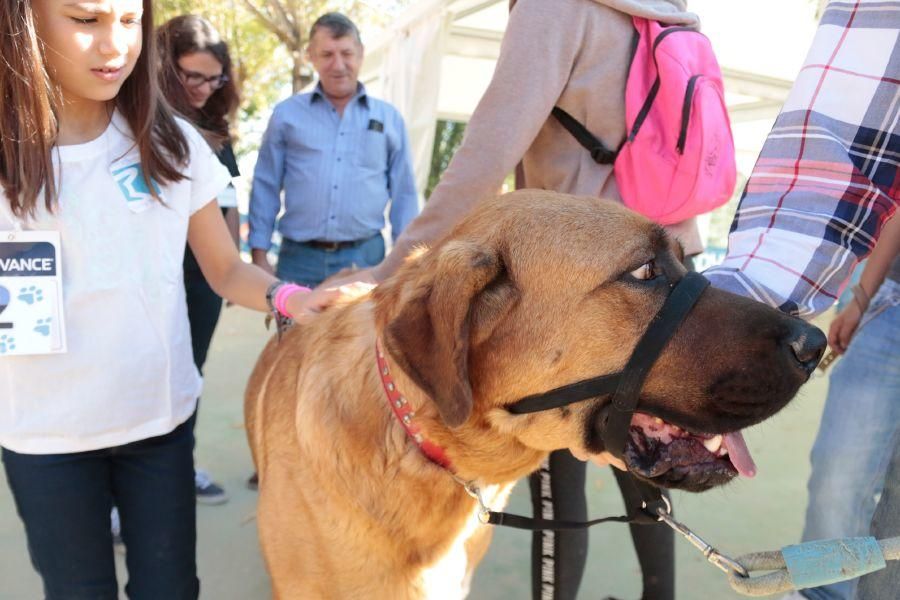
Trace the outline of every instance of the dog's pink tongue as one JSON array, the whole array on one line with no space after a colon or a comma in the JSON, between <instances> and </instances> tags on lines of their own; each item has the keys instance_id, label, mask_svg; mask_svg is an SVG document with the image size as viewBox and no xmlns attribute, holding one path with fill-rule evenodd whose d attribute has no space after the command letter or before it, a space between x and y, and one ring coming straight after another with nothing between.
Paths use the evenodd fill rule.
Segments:
<instances>
[{"instance_id":1,"label":"dog's pink tongue","mask_svg":"<svg viewBox=\"0 0 900 600\"><path fill-rule=\"evenodd\" d=\"M736 432L725 434L723 442L728 452L729 457L733 465L741 476L750 478L754 477L756 473L756 466L751 456L748 448L741 432Z\"/></svg>"}]
</instances>

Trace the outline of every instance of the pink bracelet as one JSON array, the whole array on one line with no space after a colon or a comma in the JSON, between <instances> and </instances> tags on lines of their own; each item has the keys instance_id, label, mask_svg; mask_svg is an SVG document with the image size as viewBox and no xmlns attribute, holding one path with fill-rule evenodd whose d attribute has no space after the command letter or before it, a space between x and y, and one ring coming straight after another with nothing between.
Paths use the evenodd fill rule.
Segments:
<instances>
[{"instance_id":1,"label":"pink bracelet","mask_svg":"<svg viewBox=\"0 0 900 600\"><path fill-rule=\"evenodd\" d=\"M274 306L279 313L289 318L293 318L293 315L288 312L286 304L289 297L299 292L311 292L310 288L291 283L287 283L278 288L273 302Z\"/></svg>"}]
</instances>

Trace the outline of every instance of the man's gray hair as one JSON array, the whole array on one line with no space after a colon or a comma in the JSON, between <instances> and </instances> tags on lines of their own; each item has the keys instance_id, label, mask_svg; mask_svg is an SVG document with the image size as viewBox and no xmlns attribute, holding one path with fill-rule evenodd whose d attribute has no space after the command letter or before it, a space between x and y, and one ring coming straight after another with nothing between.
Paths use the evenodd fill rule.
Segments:
<instances>
[{"instance_id":1,"label":"man's gray hair","mask_svg":"<svg viewBox=\"0 0 900 600\"><path fill-rule=\"evenodd\" d=\"M315 21L310 30L309 38L310 42L319 28L325 28L329 30L333 38L338 38L350 35L354 37L359 44L362 44L359 31L355 24L345 15L337 12L330 12L321 16Z\"/></svg>"}]
</instances>

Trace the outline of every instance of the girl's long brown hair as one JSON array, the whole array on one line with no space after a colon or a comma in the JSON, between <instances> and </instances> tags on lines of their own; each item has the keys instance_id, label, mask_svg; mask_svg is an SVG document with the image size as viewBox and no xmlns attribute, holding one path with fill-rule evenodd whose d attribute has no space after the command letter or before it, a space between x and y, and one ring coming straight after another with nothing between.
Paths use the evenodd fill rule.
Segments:
<instances>
[{"instance_id":1,"label":"girl's long brown hair","mask_svg":"<svg viewBox=\"0 0 900 600\"><path fill-rule=\"evenodd\" d=\"M31 0L0 0L0 183L16 217L24 218L35 214L42 188L45 208L51 212L56 205L58 184L55 178L51 153L58 135L58 113L62 97L57 85L51 80L45 65L41 44L35 29ZM123 85L114 101L117 108L129 124L139 151L143 176L148 189L156 196L151 180L161 183L178 182L186 177L181 170L189 158L188 142L158 88L155 38L153 31L152 0L143 0L142 32L143 48L132 72Z\"/></svg>"},{"instance_id":2,"label":"girl's long brown hair","mask_svg":"<svg viewBox=\"0 0 900 600\"><path fill-rule=\"evenodd\" d=\"M229 138L229 120L237 110L240 100L234 77L232 63L227 44L208 20L197 15L181 15L171 19L157 28L157 44L160 61L159 78L163 95L174 109L203 129L221 137ZM197 52L209 52L222 66L222 72L228 79L222 87L212 93L203 108L198 110L191 105L183 83L178 61L182 56Z\"/></svg>"}]
</instances>

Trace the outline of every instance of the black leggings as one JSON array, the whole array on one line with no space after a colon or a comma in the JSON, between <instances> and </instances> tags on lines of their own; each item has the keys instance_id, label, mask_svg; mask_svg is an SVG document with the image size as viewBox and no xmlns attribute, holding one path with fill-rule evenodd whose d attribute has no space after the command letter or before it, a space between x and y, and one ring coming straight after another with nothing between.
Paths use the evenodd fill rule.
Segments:
<instances>
[{"instance_id":1,"label":"black leggings","mask_svg":"<svg viewBox=\"0 0 900 600\"><path fill-rule=\"evenodd\" d=\"M572 600L576 598L586 563L589 533L584 529L573 531L546 531L534 533L532 545L532 596L534 600ZM585 491L586 463L575 458L566 449L551 453L547 462L529 478L535 517L583 521L588 519ZM632 538L643 576L643 600L674 600L674 533L663 524L650 525L630 525ZM612 468L626 505L640 504L640 498L628 481L632 475Z\"/></svg>"}]
</instances>

